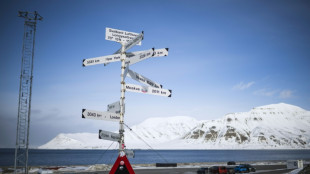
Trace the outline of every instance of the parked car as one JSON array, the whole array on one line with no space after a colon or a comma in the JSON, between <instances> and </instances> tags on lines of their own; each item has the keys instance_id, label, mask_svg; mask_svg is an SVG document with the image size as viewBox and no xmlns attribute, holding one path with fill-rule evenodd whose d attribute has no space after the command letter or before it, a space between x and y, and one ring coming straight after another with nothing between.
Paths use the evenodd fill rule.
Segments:
<instances>
[{"instance_id":1,"label":"parked car","mask_svg":"<svg viewBox=\"0 0 310 174\"><path fill-rule=\"evenodd\" d=\"M256 172L256 167L255 169L252 165L248 164L239 164L242 165L246 167L248 172Z\"/></svg>"},{"instance_id":2,"label":"parked car","mask_svg":"<svg viewBox=\"0 0 310 174\"><path fill-rule=\"evenodd\" d=\"M224 166L220 166L219 169L219 174L227 174L227 168Z\"/></svg>"},{"instance_id":3,"label":"parked car","mask_svg":"<svg viewBox=\"0 0 310 174\"><path fill-rule=\"evenodd\" d=\"M208 174L208 172L209 168L207 167L201 167L201 168L197 170L197 174Z\"/></svg>"},{"instance_id":4,"label":"parked car","mask_svg":"<svg viewBox=\"0 0 310 174\"><path fill-rule=\"evenodd\" d=\"M236 162L234 161L229 161L228 160L227 165L236 165Z\"/></svg>"},{"instance_id":5,"label":"parked car","mask_svg":"<svg viewBox=\"0 0 310 174\"><path fill-rule=\"evenodd\" d=\"M209 168L209 174L227 174L227 170L225 166L213 166Z\"/></svg>"},{"instance_id":6,"label":"parked car","mask_svg":"<svg viewBox=\"0 0 310 174\"><path fill-rule=\"evenodd\" d=\"M219 174L219 167L217 166L213 166L209 168L209 174Z\"/></svg>"},{"instance_id":7,"label":"parked car","mask_svg":"<svg viewBox=\"0 0 310 174\"><path fill-rule=\"evenodd\" d=\"M235 169L235 173L244 173L248 172L247 166L246 168L244 165L238 165L240 166L236 166Z\"/></svg>"},{"instance_id":8,"label":"parked car","mask_svg":"<svg viewBox=\"0 0 310 174\"><path fill-rule=\"evenodd\" d=\"M235 166L228 166L226 167L227 169L227 174L235 174Z\"/></svg>"}]
</instances>

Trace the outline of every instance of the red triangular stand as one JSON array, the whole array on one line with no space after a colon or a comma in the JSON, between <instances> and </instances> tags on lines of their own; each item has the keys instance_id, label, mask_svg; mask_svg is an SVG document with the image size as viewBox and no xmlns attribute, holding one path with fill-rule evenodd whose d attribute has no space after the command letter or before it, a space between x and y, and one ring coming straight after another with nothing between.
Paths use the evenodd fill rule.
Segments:
<instances>
[{"instance_id":1,"label":"red triangular stand","mask_svg":"<svg viewBox=\"0 0 310 174\"><path fill-rule=\"evenodd\" d=\"M108 173L111 174L135 174L134 170L132 169L131 165L126 156L120 157L122 156L118 156L118 157L115 162L110 172ZM125 162L123 163L125 164L121 165L121 161Z\"/></svg>"}]
</instances>

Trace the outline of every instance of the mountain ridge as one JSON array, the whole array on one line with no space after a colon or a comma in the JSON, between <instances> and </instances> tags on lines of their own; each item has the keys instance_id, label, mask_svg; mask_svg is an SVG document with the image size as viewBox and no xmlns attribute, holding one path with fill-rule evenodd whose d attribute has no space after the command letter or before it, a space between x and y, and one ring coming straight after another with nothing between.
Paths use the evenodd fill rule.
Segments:
<instances>
[{"instance_id":1,"label":"mountain ridge","mask_svg":"<svg viewBox=\"0 0 310 174\"><path fill-rule=\"evenodd\" d=\"M141 139L151 145L155 149L306 149L310 148L310 111L305 110L300 107L283 103L274 104L255 107L247 112L240 112L227 114L221 118L214 120L207 120L199 121L194 118L185 116L167 117L169 118L156 117L145 120L141 123L131 127L132 131L125 129L125 141L127 148L134 149L148 149L149 147L142 142ZM41 149L103 149L108 148L112 141L102 140L98 139L98 134L86 133L76 133L74 134L59 134L49 142L39 147Z\"/></svg>"}]
</instances>

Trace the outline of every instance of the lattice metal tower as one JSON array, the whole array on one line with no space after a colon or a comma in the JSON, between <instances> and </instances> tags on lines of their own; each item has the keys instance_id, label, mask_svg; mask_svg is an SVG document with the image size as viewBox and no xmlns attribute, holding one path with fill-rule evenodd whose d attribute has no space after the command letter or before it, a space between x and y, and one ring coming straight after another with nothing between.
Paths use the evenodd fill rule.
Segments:
<instances>
[{"instance_id":1,"label":"lattice metal tower","mask_svg":"<svg viewBox=\"0 0 310 174\"><path fill-rule=\"evenodd\" d=\"M20 172L28 174L28 156L29 134L29 130L31 107L32 81L33 73L33 66L34 50L35 40L36 24L37 20L42 20L43 18L36 12L23 12L19 11L19 17L23 17L25 19L24 28L23 46L22 53L22 59L20 81L19 95L18 114L17 126L16 143L15 154L14 173L17 173L17 168L22 170L18 172Z\"/></svg>"}]
</instances>

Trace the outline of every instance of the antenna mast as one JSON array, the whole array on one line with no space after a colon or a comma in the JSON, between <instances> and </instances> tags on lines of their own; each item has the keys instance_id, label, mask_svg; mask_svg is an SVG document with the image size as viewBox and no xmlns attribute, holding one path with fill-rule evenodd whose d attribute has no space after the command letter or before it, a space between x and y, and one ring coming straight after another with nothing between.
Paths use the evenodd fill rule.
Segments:
<instances>
[{"instance_id":1,"label":"antenna mast","mask_svg":"<svg viewBox=\"0 0 310 174\"><path fill-rule=\"evenodd\" d=\"M24 26L24 33L23 42L22 57L21 70L20 81L19 96L18 113L17 126L16 143L15 152L14 173L17 173L17 169L21 170L20 172L28 174L28 157L29 135L29 130L31 107L32 81L33 77L33 64L34 52L35 40L36 24L37 20L42 20L43 18L36 12L25 12L19 11L19 17L23 17L25 19Z\"/></svg>"}]
</instances>

